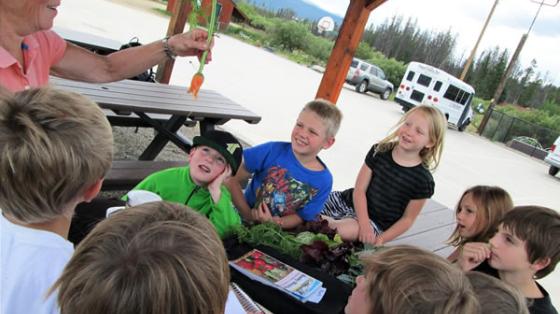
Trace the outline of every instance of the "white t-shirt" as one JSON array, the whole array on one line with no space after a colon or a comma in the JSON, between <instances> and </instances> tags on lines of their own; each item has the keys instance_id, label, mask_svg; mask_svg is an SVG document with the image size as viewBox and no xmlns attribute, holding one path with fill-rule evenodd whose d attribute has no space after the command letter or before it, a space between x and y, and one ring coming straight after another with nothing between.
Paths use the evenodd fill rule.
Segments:
<instances>
[{"instance_id":1,"label":"white t-shirt","mask_svg":"<svg viewBox=\"0 0 560 314\"><path fill-rule=\"evenodd\" d=\"M47 291L59 277L73 253L73 244L62 237L52 232L28 228L11 223L0 213L1 260L0 269L1 277L0 288L1 300L0 313L29 313L38 314L59 312L56 302L56 294L52 294L49 298L45 298Z\"/></svg>"}]
</instances>

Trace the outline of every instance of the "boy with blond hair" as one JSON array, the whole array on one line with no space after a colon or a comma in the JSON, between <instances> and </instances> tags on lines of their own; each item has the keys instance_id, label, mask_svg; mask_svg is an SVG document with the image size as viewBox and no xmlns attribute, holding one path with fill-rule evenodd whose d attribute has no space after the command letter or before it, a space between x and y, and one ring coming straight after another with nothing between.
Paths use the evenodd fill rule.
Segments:
<instances>
[{"instance_id":1,"label":"boy with blond hair","mask_svg":"<svg viewBox=\"0 0 560 314\"><path fill-rule=\"evenodd\" d=\"M96 104L81 95L48 88L22 91L14 95L0 96L0 184L1 265L2 286L1 295L1 313L52 313L57 311L54 297L46 297L47 290L59 276L73 252L73 244L66 240L75 206L80 202L92 200L100 190L103 178L111 164L113 148L112 131L104 114Z\"/></svg>"},{"instance_id":2,"label":"boy with blond hair","mask_svg":"<svg viewBox=\"0 0 560 314\"><path fill-rule=\"evenodd\" d=\"M550 294L534 279L541 279L553 271L560 258L560 214L549 208L537 206L519 206L506 213L499 226L497 233L490 239L489 244L478 242L468 242L462 249L457 263L464 271L473 270L480 271L496 277L520 290L528 302L529 312L533 314L537 313L556 314L557 312L551 302Z\"/></svg>"},{"instance_id":3,"label":"boy with blond hair","mask_svg":"<svg viewBox=\"0 0 560 314\"><path fill-rule=\"evenodd\" d=\"M231 193L234 204L244 219L259 222L271 221L286 229L291 229L305 221L315 220L330 192L332 187L332 176L327 166L318 156L319 151L332 147L342 118L341 112L331 103L325 100L317 99L306 104L300 113L291 134L291 142L269 142L244 150L243 161L237 175L225 182ZM243 195L241 184L247 181L252 174L252 179Z\"/></svg>"},{"instance_id":4,"label":"boy with blond hair","mask_svg":"<svg viewBox=\"0 0 560 314\"><path fill-rule=\"evenodd\" d=\"M228 293L229 271L226 255L221 241L208 219L184 205L160 201L147 203L118 212L98 224L80 244L53 289L58 289L58 301L62 314L147 314L151 313L166 314L190 313L195 314L223 314Z\"/></svg>"},{"instance_id":5,"label":"boy with blond hair","mask_svg":"<svg viewBox=\"0 0 560 314\"><path fill-rule=\"evenodd\" d=\"M364 266L364 275L358 276L356 280L356 285L345 308L345 314L395 313L404 314L445 314L449 313L466 314L478 313L479 304L475 294L468 280L461 270L454 267L443 258L425 250L406 245L400 245L387 248L363 258Z\"/></svg>"}]
</instances>

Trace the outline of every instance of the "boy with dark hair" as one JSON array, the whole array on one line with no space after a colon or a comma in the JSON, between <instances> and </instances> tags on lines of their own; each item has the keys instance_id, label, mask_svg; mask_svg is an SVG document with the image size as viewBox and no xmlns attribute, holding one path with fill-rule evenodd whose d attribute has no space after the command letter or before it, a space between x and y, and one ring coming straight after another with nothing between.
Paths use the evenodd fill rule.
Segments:
<instances>
[{"instance_id":1,"label":"boy with dark hair","mask_svg":"<svg viewBox=\"0 0 560 314\"><path fill-rule=\"evenodd\" d=\"M190 207L209 218L220 236L225 236L232 227L241 224L240 217L233 207L229 191L223 184L225 179L236 173L241 163L243 148L237 139L228 132L213 130L201 136L196 136L193 141L193 146L189 154L189 166L171 168L154 173L146 178L136 186L133 190L144 190L153 192L159 195L163 200L182 204Z\"/></svg>"},{"instance_id":2,"label":"boy with dark hair","mask_svg":"<svg viewBox=\"0 0 560 314\"><path fill-rule=\"evenodd\" d=\"M319 99L307 103L299 114L291 135L291 142L268 142L245 150L242 164L237 175L226 182L227 186L232 194L235 206L246 220L260 222L271 221L286 229L293 228L305 221L315 220L332 188L332 176L326 165L318 156L319 152L332 146L342 118L341 112L330 102ZM243 195L241 184L249 179L252 174L252 179Z\"/></svg>"},{"instance_id":3,"label":"boy with dark hair","mask_svg":"<svg viewBox=\"0 0 560 314\"><path fill-rule=\"evenodd\" d=\"M519 289L528 301L530 313L557 313L551 302L549 294L535 279L540 279L553 271L560 258L560 214L551 209L538 206L518 206L505 215L499 227L497 232L488 244L475 242L467 243L463 248L458 261L459 266L465 271L473 269L492 275Z\"/></svg>"},{"instance_id":4,"label":"boy with dark hair","mask_svg":"<svg viewBox=\"0 0 560 314\"><path fill-rule=\"evenodd\" d=\"M111 165L113 149L112 132L104 113L94 102L80 95L49 88L22 91L14 95L0 95L0 189L1 287L0 313L53 313L57 311L55 297L46 298L46 292L59 276L73 252L73 244L67 240L70 224L76 205L84 201L91 201L99 191L104 177Z\"/></svg>"}]
</instances>

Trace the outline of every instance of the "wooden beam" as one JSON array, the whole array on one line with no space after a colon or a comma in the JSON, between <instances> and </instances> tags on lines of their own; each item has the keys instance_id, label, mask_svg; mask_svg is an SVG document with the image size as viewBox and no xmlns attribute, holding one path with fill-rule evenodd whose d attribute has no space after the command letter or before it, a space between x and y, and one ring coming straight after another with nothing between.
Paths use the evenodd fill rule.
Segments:
<instances>
[{"instance_id":1,"label":"wooden beam","mask_svg":"<svg viewBox=\"0 0 560 314\"><path fill-rule=\"evenodd\" d=\"M168 25L167 36L171 36L175 34L182 33L185 27L188 15L191 10L191 0L175 0L175 4L173 10L172 9L173 14ZM165 61L159 64L157 69L156 80L161 83L169 84L170 79L174 64L174 60L166 59Z\"/></svg>"},{"instance_id":2,"label":"wooden beam","mask_svg":"<svg viewBox=\"0 0 560 314\"><path fill-rule=\"evenodd\" d=\"M338 99L353 57L361 39L370 11L365 7L368 5L372 6L378 2L377 6L386 0L377 0L372 2L371 0L351 0L336 41L328 61L328 63L317 93L315 98L323 98L335 103Z\"/></svg>"},{"instance_id":3,"label":"wooden beam","mask_svg":"<svg viewBox=\"0 0 560 314\"><path fill-rule=\"evenodd\" d=\"M370 1L365 1L367 2L365 8L371 12L371 11L375 9L386 1L387 0L368 0Z\"/></svg>"}]
</instances>

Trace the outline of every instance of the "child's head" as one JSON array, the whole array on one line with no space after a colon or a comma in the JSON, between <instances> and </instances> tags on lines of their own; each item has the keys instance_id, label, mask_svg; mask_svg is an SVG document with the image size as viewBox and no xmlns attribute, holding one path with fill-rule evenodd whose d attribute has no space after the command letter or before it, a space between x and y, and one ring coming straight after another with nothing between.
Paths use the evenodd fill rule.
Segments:
<instances>
[{"instance_id":1,"label":"child's head","mask_svg":"<svg viewBox=\"0 0 560 314\"><path fill-rule=\"evenodd\" d=\"M480 272L472 271L466 274L477 297L480 305L480 309L479 313L484 314L528 314L529 312L525 299L521 293L515 287L511 286L503 281Z\"/></svg>"},{"instance_id":2,"label":"child's head","mask_svg":"<svg viewBox=\"0 0 560 314\"><path fill-rule=\"evenodd\" d=\"M334 138L339 128L342 118L342 114L338 108L333 104L323 99L317 99L306 104L298 116L296 123L292 131L291 137L292 147L296 153L307 155L317 155L321 149L328 149L334 142Z\"/></svg>"},{"instance_id":3,"label":"child's head","mask_svg":"<svg viewBox=\"0 0 560 314\"><path fill-rule=\"evenodd\" d=\"M445 118L439 109L431 106L421 105L413 108L406 113L393 128L390 134L379 142L378 150L382 152L393 149L397 145L403 145L406 149L413 150L417 150L423 164L430 169L435 169L439 164L441 157L446 129L447 129L447 123Z\"/></svg>"},{"instance_id":4,"label":"child's head","mask_svg":"<svg viewBox=\"0 0 560 314\"><path fill-rule=\"evenodd\" d=\"M500 271L515 272L530 270L536 279L542 278L553 271L560 258L560 213L548 208L537 206L518 206L505 214L496 234L490 241L492 254L488 262L492 267Z\"/></svg>"},{"instance_id":5,"label":"child's head","mask_svg":"<svg viewBox=\"0 0 560 314\"><path fill-rule=\"evenodd\" d=\"M123 210L100 222L80 244L52 290L58 289L58 301L62 313L106 314L179 313L223 313L228 292L229 272L226 255L221 241L208 219L185 206L166 202L152 202Z\"/></svg>"},{"instance_id":6,"label":"child's head","mask_svg":"<svg viewBox=\"0 0 560 314\"><path fill-rule=\"evenodd\" d=\"M431 253L418 248L403 245L387 248L364 259L365 268L364 275L358 277L356 286L345 309L345 314L362 313L467 313L472 313L476 311L478 304L476 297L465 275L460 269L453 266L444 259Z\"/></svg>"},{"instance_id":7,"label":"child's head","mask_svg":"<svg viewBox=\"0 0 560 314\"><path fill-rule=\"evenodd\" d=\"M109 169L112 161L113 144L111 128L103 112L95 103L81 95L51 88L25 90L10 96L0 97L0 206L5 214L21 222L28 223L39 223L46 222L65 214L74 208L68 208L71 203L94 197L100 186L101 180Z\"/></svg>"},{"instance_id":8,"label":"child's head","mask_svg":"<svg viewBox=\"0 0 560 314\"><path fill-rule=\"evenodd\" d=\"M466 242L487 242L495 233L499 224L505 213L513 208L513 203L509 194L502 188L495 186L487 186L480 185L469 188L465 191L461 197L457 205L456 212L457 225L449 241L454 246L462 245Z\"/></svg>"},{"instance_id":9,"label":"child's head","mask_svg":"<svg viewBox=\"0 0 560 314\"><path fill-rule=\"evenodd\" d=\"M337 133L341 123L342 118L342 114L340 110L332 103L326 100L322 99L317 99L307 103L302 110L302 112L306 111L315 113L323 122L326 127L326 131L327 137L335 137Z\"/></svg>"},{"instance_id":10,"label":"child's head","mask_svg":"<svg viewBox=\"0 0 560 314\"><path fill-rule=\"evenodd\" d=\"M243 152L242 146L236 138L228 132L215 130L206 132L204 135L194 137L193 142L193 147L189 154L189 163L191 176L195 183L204 185L211 182L229 166L231 170L231 175L235 174L241 163Z\"/></svg>"}]
</instances>

